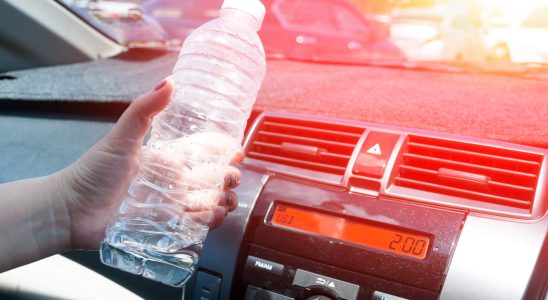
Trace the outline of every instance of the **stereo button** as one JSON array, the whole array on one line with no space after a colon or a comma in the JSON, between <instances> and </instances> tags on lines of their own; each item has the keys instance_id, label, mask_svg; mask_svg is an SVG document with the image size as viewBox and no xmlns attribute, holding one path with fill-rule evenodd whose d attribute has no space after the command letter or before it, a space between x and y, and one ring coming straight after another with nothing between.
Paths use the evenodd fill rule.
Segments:
<instances>
[{"instance_id":1,"label":"stereo button","mask_svg":"<svg viewBox=\"0 0 548 300\"><path fill-rule=\"evenodd\" d=\"M316 296L311 296L306 299L307 300L332 300L332 298L322 295L314 295Z\"/></svg>"},{"instance_id":2,"label":"stereo button","mask_svg":"<svg viewBox=\"0 0 548 300\"><path fill-rule=\"evenodd\" d=\"M377 291L376 290L373 294L372 300L406 300L408 299L404 298L381 292Z\"/></svg>"},{"instance_id":3,"label":"stereo button","mask_svg":"<svg viewBox=\"0 0 548 300\"><path fill-rule=\"evenodd\" d=\"M359 290L359 286L354 284L310 272L299 269L297 269L293 282L293 285L295 285L307 288L314 286L319 286L333 290L340 297L344 299L351 300L357 299L357 295Z\"/></svg>"},{"instance_id":4,"label":"stereo button","mask_svg":"<svg viewBox=\"0 0 548 300\"><path fill-rule=\"evenodd\" d=\"M357 175L366 176L376 178L382 178L385 168L395 146L400 136L398 135L379 132L370 132L366 138L363 144L359 154L353 167L353 173Z\"/></svg>"},{"instance_id":5,"label":"stereo button","mask_svg":"<svg viewBox=\"0 0 548 300\"><path fill-rule=\"evenodd\" d=\"M276 293L266 290L250 285L248 285L244 300L294 300L294 298L289 297Z\"/></svg>"},{"instance_id":6,"label":"stereo button","mask_svg":"<svg viewBox=\"0 0 548 300\"><path fill-rule=\"evenodd\" d=\"M221 278L205 272L203 271L199 271L196 276L195 295L195 299L206 300L218 300L219 298L221 283Z\"/></svg>"},{"instance_id":7,"label":"stereo button","mask_svg":"<svg viewBox=\"0 0 548 300\"><path fill-rule=\"evenodd\" d=\"M259 269L273 274L280 275L283 273L284 265L277 263L264 259L253 256L248 256L246 263L246 266L252 268Z\"/></svg>"}]
</instances>

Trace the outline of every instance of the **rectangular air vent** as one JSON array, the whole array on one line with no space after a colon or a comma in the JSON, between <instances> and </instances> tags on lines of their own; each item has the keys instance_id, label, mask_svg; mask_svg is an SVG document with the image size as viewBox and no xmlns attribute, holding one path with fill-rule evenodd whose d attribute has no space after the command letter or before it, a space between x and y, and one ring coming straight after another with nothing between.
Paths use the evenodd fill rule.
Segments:
<instances>
[{"instance_id":1,"label":"rectangular air vent","mask_svg":"<svg viewBox=\"0 0 548 300\"><path fill-rule=\"evenodd\" d=\"M247 146L247 157L260 160L316 171L339 175L343 175L356 145L364 130L362 127L325 122L269 116L265 116L255 128Z\"/></svg>"},{"instance_id":2,"label":"rectangular air vent","mask_svg":"<svg viewBox=\"0 0 548 300\"><path fill-rule=\"evenodd\" d=\"M430 192L523 209L531 209L534 197L543 156L538 154L509 149L435 138L411 135L403 151L395 181L396 185Z\"/></svg>"}]
</instances>

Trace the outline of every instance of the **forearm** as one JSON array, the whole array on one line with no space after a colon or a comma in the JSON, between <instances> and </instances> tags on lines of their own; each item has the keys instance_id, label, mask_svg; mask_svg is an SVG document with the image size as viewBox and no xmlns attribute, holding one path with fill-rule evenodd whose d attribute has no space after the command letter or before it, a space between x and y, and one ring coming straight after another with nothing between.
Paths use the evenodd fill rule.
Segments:
<instances>
[{"instance_id":1,"label":"forearm","mask_svg":"<svg viewBox=\"0 0 548 300\"><path fill-rule=\"evenodd\" d=\"M16 181L0 185L0 272L67 250L70 246L70 218L63 197L63 187L60 172L49 176Z\"/></svg>"}]
</instances>

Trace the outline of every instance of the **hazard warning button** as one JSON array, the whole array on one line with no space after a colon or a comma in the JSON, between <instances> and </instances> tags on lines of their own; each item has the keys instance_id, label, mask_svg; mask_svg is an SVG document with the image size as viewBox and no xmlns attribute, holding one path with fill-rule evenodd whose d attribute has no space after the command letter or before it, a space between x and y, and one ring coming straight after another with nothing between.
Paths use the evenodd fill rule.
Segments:
<instances>
[{"instance_id":1,"label":"hazard warning button","mask_svg":"<svg viewBox=\"0 0 548 300\"><path fill-rule=\"evenodd\" d=\"M382 178L387 162L400 136L395 134L391 134L380 132L370 132L366 138L355 163L353 169L353 174L376 178Z\"/></svg>"}]
</instances>

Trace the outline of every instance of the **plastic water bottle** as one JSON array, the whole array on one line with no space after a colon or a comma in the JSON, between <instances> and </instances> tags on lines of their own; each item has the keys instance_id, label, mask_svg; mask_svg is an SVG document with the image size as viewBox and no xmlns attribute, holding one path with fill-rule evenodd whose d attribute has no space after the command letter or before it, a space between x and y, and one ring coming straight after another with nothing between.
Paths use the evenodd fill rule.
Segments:
<instances>
[{"instance_id":1,"label":"plastic water bottle","mask_svg":"<svg viewBox=\"0 0 548 300\"><path fill-rule=\"evenodd\" d=\"M199 27L186 39L172 73L175 89L172 101L169 106L154 119L150 139L143 148L139 160L139 168L122 200L121 206L106 230L106 236L100 248L101 261L107 265L173 286L182 286L193 272L215 208L218 204L225 174L231 159L242 140L245 126L266 71L264 50L257 33L263 21L265 9L259 0L225 0L218 18Z\"/></svg>"}]
</instances>

